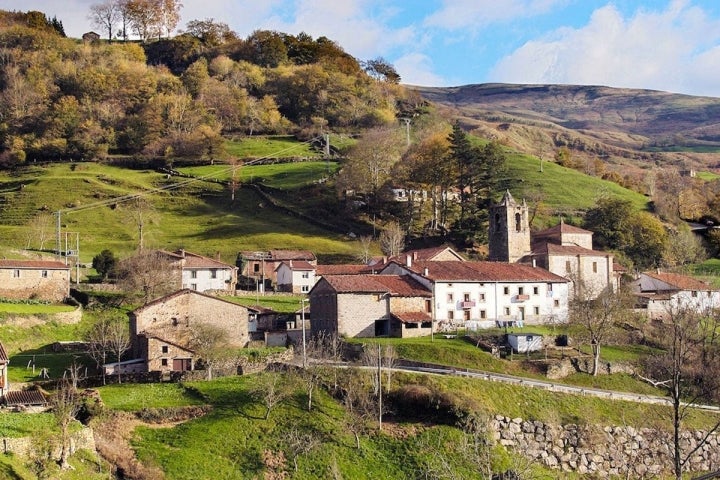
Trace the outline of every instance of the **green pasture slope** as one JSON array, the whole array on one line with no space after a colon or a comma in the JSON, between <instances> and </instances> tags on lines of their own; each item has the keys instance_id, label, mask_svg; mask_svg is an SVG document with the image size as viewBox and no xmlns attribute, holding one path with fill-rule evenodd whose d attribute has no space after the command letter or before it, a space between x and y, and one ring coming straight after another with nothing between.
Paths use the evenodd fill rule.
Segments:
<instances>
[{"instance_id":1,"label":"green pasture slope","mask_svg":"<svg viewBox=\"0 0 720 480\"><path fill-rule=\"evenodd\" d=\"M32 233L28 225L32 218L42 212L51 213L61 209L62 231L79 232L81 261L86 262L106 247L123 256L137 248L138 236L137 220L138 210L131 202L117 202L113 200L143 193L151 208L143 210L145 247L171 249L183 248L199 253L213 256L218 252L223 260L233 264L238 251L278 248L303 249L334 255L352 255L356 250L354 243L294 217L290 217L269 209L251 188L237 190L235 201L231 201L229 189L222 184L166 176L150 170L131 170L91 163L77 164L59 164L25 169L12 176L0 173L0 252L10 257L27 244L27 236ZM44 249L49 250L55 248L54 224ZM38 248L34 238L30 248Z\"/></svg>"}]
</instances>

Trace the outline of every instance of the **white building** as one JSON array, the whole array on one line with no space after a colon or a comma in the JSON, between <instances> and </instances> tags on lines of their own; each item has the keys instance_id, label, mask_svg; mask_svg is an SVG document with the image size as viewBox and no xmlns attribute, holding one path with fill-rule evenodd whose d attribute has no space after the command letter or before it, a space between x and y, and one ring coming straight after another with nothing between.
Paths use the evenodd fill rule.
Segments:
<instances>
[{"instance_id":1,"label":"white building","mask_svg":"<svg viewBox=\"0 0 720 480\"><path fill-rule=\"evenodd\" d=\"M306 261L296 261L291 260L280 263L275 272L277 280L277 290L281 292L289 292L297 294L308 293L316 281L316 267Z\"/></svg>"},{"instance_id":2,"label":"white building","mask_svg":"<svg viewBox=\"0 0 720 480\"><path fill-rule=\"evenodd\" d=\"M699 313L706 313L713 309L720 308L720 291L711 288L708 284L690 277L678 274L661 272L646 272L640 274L639 278L632 284L633 290L638 300L639 307L652 319L661 319L666 317L672 312L683 308L690 309Z\"/></svg>"},{"instance_id":3,"label":"white building","mask_svg":"<svg viewBox=\"0 0 720 480\"><path fill-rule=\"evenodd\" d=\"M568 280L544 269L527 265L498 262L419 261L414 263L409 257L405 264L394 262L388 264L380 274L409 275L433 292L433 317L440 328L459 325L469 328L486 328L497 326L566 322L568 317Z\"/></svg>"},{"instance_id":4,"label":"white building","mask_svg":"<svg viewBox=\"0 0 720 480\"><path fill-rule=\"evenodd\" d=\"M181 274L181 288L202 292L215 290L233 292L237 281L237 267L222 262L218 260L185 251L181 249L173 252L160 251L160 253L168 257L173 266L179 269Z\"/></svg>"}]
</instances>

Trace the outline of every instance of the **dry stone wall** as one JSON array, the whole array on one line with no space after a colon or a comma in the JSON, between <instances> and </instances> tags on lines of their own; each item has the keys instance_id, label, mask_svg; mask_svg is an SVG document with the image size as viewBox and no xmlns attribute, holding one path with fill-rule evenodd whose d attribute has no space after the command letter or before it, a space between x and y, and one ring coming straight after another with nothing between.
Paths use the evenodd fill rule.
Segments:
<instances>
[{"instance_id":1,"label":"dry stone wall","mask_svg":"<svg viewBox=\"0 0 720 480\"><path fill-rule=\"evenodd\" d=\"M496 442L513 451L553 469L605 478L613 475L631 478L653 478L670 474L672 470L672 439L670 433L647 428L584 426L572 425L560 426L498 415L490 423L490 430ZM699 472L714 470L720 468L720 443L717 436L711 435L706 443L693 454L689 462L688 471ZM689 452L695 449L705 435L702 431L681 433L681 444L683 452Z\"/></svg>"}]
</instances>

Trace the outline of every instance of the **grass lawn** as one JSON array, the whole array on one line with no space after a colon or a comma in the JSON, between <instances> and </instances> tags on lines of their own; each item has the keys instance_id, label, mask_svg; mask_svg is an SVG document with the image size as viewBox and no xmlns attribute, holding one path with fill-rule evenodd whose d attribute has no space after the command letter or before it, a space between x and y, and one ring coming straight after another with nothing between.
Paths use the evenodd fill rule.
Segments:
<instances>
[{"instance_id":1,"label":"grass lawn","mask_svg":"<svg viewBox=\"0 0 720 480\"><path fill-rule=\"evenodd\" d=\"M717 173L702 171L704 172L697 172L696 174L697 178L699 178L706 181L712 181L717 179L720 178L720 175L716 174Z\"/></svg>"},{"instance_id":2,"label":"grass lawn","mask_svg":"<svg viewBox=\"0 0 720 480\"><path fill-rule=\"evenodd\" d=\"M160 384L115 384L98 387L103 402L108 408L125 411L138 411L144 408L167 408L206 404L194 391L184 388L181 384L173 383L164 383Z\"/></svg>"},{"instance_id":3,"label":"grass lawn","mask_svg":"<svg viewBox=\"0 0 720 480\"><path fill-rule=\"evenodd\" d=\"M249 295L223 297L225 300L245 306L255 306L259 305L263 307L268 308L281 313L292 313L301 309L301 301L306 296L296 295L279 295L275 294L271 295Z\"/></svg>"},{"instance_id":4,"label":"grass lawn","mask_svg":"<svg viewBox=\"0 0 720 480\"><path fill-rule=\"evenodd\" d=\"M280 163L267 165L241 166L236 169L237 178L240 183L259 182L271 187L288 190L297 188L311 184L318 179L334 173L339 169L339 163L333 162L309 161L311 162ZM232 167L228 165L206 165L202 166L180 167L178 171L193 176L220 180L226 182L230 180L232 175Z\"/></svg>"},{"instance_id":5,"label":"grass lawn","mask_svg":"<svg viewBox=\"0 0 720 480\"><path fill-rule=\"evenodd\" d=\"M300 157L321 157L323 153L311 147L308 143L299 141L293 136L279 136L272 136L244 137L241 139L226 141L224 146L228 154L241 159L252 158Z\"/></svg>"},{"instance_id":6,"label":"grass lawn","mask_svg":"<svg viewBox=\"0 0 720 480\"><path fill-rule=\"evenodd\" d=\"M39 315L72 312L77 308L69 305L39 304L12 303L0 302L0 318L1 320L4 314Z\"/></svg>"}]
</instances>

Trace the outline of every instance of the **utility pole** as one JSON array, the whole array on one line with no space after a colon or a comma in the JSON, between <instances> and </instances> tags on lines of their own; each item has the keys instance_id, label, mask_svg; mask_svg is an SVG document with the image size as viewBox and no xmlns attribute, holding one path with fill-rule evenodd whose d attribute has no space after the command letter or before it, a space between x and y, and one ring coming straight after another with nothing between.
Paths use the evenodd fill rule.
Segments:
<instances>
[{"instance_id":1,"label":"utility pole","mask_svg":"<svg viewBox=\"0 0 720 480\"><path fill-rule=\"evenodd\" d=\"M401 119L405 122L406 128L406 136L407 146L409 147L411 142L410 141L410 125L411 119L409 118L403 118Z\"/></svg>"},{"instance_id":2,"label":"utility pole","mask_svg":"<svg viewBox=\"0 0 720 480\"><path fill-rule=\"evenodd\" d=\"M59 256L61 255L61 211L59 210L54 214L57 216L56 229L56 255Z\"/></svg>"},{"instance_id":3,"label":"utility pole","mask_svg":"<svg viewBox=\"0 0 720 480\"><path fill-rule=\"evenodd\" d=\"M329 133L325 133L323 134L324 140L324 153L326 160L326 171L329 175L330 171L329 159L330 157L330 138Z\"/></svg>"},{"instance_id":4,"label":"utility pole","mask_svg":"<svg viewBox=\"0 0 720 480\"><path fill-rule=\"evenodd\" d=\"M305 303L309 299L301 299L301 310L302 332L302 336L303 358L303 369L305 369L307 365L306 344L306 338L305 315Z\"/></svg>"}]
</instances>

